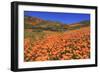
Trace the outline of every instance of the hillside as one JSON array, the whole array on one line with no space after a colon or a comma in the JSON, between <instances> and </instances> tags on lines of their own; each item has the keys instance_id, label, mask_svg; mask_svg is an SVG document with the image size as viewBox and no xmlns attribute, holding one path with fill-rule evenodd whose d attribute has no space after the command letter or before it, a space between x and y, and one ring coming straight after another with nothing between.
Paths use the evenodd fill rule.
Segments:
<instances>
[{"instance_id":1,"label":"hillside","mask_svg":"<svg viewBox=\"0 0 100 73\"><path fill-rule=\"evenodd\" d=\"M24 21L24 28L27 29L37 29L38 31L38 29L42 31L43 30L57 31L64 31L68 30L77 29L81 27L88 26L90 24L88 20L79 22L78 23L70 24L64 24L60 22L56 22L55 20L55 22L51 21L47 21L36 17L25 16Z\"/></svg>"},{"instance_id":2,"label":"hillside","mask_svg":"<svg viewBox=\"0 0 100 73\"><path fill-rule=\"evenodd\" d=\"M90 27L85 27L80 29L74 30L72 30L64 33L58 34L60 33L54 34L51 33L51 35L47 36L46 37L41 39L42 40L32 41L31 38L25 38L24 47L25 47L25 51L24 56L25 54L24 59L24 61L28 62L31 61L45 61L50 60L48 61L57 60L67 60L82 59L89 59L90 57Z\"/></svg>"},{"instance_id":3,"label":"hillside","mask_svg":"<svg viewBox=\"0 0 100 73\"><path fill-rule=\"evenodd\" d=\"M25 27L24 32L24 61L28 62L31 61L38 61L55 60L64 60L81 59L89 59L90 57L90 29L89 25L90 27L90 22L87 20L71 24L64 24L60 22L49 21L45 20L35 17L33 17L25 16L24 21L25 25L24 23L24 29Z\"/></svg>"}]
</instances>

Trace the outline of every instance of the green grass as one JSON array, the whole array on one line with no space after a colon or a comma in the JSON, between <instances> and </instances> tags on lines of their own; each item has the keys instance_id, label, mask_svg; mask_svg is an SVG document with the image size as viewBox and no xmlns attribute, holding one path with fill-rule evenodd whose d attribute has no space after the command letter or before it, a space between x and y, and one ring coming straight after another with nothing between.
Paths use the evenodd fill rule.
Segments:
<instances>
[{"instance_id":1,"label":"green grass","mask_svg":"<svg viewBox=\"0 0 100 73\"><path fill-rule=\"evenodd\" d=\"M45 35L45 34L42 30L41 32L35 31L30 32L26 30L24 32L24 38L31 38L33 40L31 41L39 40L43 39Z\"/></svg>"}]
</instances>

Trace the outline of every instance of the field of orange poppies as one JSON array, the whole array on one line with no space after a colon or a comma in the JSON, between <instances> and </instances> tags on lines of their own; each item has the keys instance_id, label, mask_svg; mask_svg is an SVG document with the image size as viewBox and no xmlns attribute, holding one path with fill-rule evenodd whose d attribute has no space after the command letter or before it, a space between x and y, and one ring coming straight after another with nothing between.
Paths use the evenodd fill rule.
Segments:
<instances>
[{"instance_id":1,"label":"field of orange poppies","mask_svg":"<svg viewBox=\"0 0 100 73\"><path fill-rule=\"evenodd\" d=\"M32 38L28 37L24 39L24 61L28 62L29 61L43 61L52 60L50 61L55 60L65 60L80 59L86 59L90 58L90 27L83 27L83 28L72 30L61 33L55 32L46 31L45 34L48 33L50 34L45 35L45 37L40 40L32 40Z\"/></svg>"}]
</instances>

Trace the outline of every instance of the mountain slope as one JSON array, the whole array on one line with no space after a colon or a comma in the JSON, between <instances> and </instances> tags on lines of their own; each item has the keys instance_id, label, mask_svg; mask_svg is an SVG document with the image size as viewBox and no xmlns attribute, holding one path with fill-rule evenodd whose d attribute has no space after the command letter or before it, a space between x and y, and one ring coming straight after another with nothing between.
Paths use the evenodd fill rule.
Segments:
<instances>
[{"instance_id":1,"label":"mountain slope","mask_svg":"<svg viewBox=\"0 0 100 73\"><path fill-rule=\"evenodd\" d=\"M55 22L57 21L53 22L55 21L49 21L38 18L37 17L25 16L24 19L24 28L27 29L38 29L42 31L43 30L57 31L63 31L68 30L77 29L85 26L89 26L90 25L90 21L87 20L76 23L72 24L64 24L60 22Z\"/></svg>"}]
</instances>

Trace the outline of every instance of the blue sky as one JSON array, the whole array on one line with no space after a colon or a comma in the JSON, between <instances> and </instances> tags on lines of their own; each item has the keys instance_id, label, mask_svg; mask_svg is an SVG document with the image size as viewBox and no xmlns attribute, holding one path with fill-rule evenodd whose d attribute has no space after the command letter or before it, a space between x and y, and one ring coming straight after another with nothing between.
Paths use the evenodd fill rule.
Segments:
<instances>
[{"instance_id":1,"label":"blue sky","mask_svg":"<svg viewBox=\"0 0 100 73\"><path fill-rule=\"evenodd\" d=\"M63 23L64 24L70 24L79 22L85 20L90 20L90 14L76 13L66 13L52 12L43 12L29 11L24 11L24 16L29 16L36 17L40 18L44 20L54 21Z\"/></svg>"}]
</instances>

